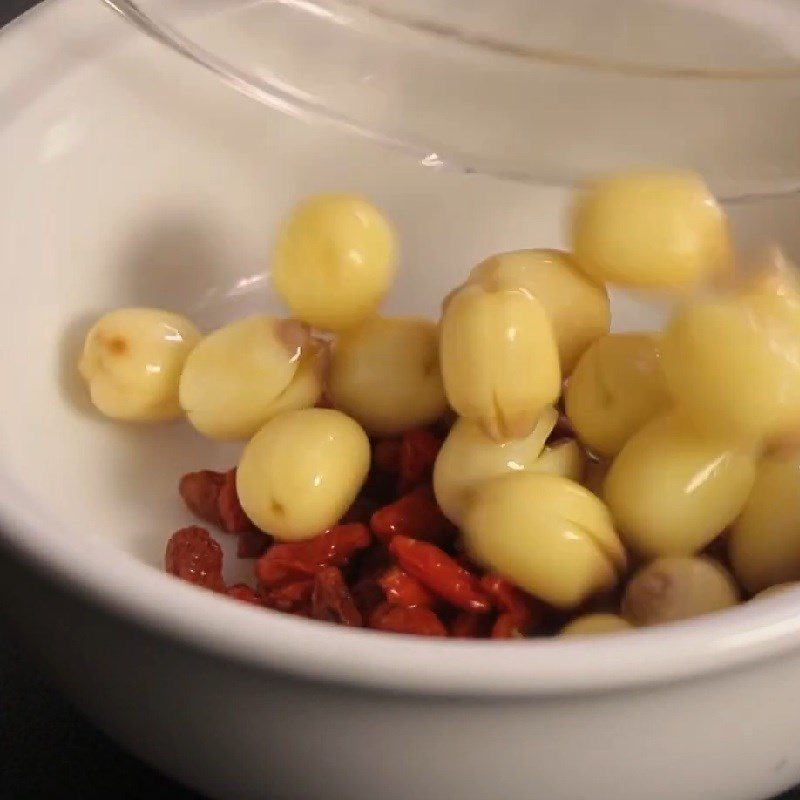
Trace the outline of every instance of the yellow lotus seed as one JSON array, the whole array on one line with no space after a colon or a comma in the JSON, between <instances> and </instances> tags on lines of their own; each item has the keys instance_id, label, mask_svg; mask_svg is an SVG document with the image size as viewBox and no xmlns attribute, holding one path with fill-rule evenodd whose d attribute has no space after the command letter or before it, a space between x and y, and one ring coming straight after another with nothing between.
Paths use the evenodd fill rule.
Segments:
<instances>
[{"instance_id":1,"label":"yellow lotus seed","mask_svg":"<svg viewBox=\"0 0 800 800\"><path fill-rule=\"evenodd\" d=\"M123 308L111 312L100 318L87 334L78 368L89 389L92 402L105 416L130 421L155 421L175 418L181 414L178 398L179 378L186 359L202 336L195 326L183 316L163 310L143 308Z\"/></svg>"},{"instance_id":2,"label":"yellow lotus seed","mask_svg":"<svg viewBox=\"0 0 800 800\"><path fill-rule=\"evenodd\" d=\"M593 280L632 287L681 289L699 285L727 268L730 260L729 232L725 215L700 177L689 172L671 171L630 171L589 183L578 196L572 214L572 249L578 266Z\"/></svg>"},{"instance_id":3,"label":"yellow lotus seed","mask_svg":"<svg viewBox=\"0 0 800 800\"><path fill-rule=\"evenodd\" d=\"M370 463L370 448L367 436L357 423L339 411L315 408L285 412L271 419L246 446L237 469L236 486L242 507L249 518L261 529L280 539L295 540L313 537L337 522L353 502L365 479Z\"/></svg>"},{"instance_id":4,"label":"yellow lotus seed","mask_svg":"<svg viewBox=\"0 0 800 800\"><path fill-rule=\"evenodd\" d=\"M388 222L374 206L359 196L343 194L323 194L307 198L294 209L280 231L272 258L271 273L274 286L295 316L313 326L338 331L352 327L372 314L390 287L395 275L397 252L394 231Z\"/></svg>"}]
</instances>

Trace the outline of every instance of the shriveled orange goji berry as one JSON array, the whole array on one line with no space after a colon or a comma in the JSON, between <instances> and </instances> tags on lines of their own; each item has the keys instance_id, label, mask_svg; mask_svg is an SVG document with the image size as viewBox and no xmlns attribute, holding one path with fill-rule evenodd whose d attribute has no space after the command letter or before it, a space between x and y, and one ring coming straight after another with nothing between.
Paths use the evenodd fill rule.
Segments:
<instances>
[{"instance_id":1,"label":"shriveled orange goji berry","mask_svg":"<svg viewBox=\"0 0 800 800\"><path fill-rule=\"evenodd\" d=\"M306 577L312 577L325 566L344 566L356 552L369 546L371 539L367 526L354 523L334 526L318 536L304 541L279 543L272 546L256 563L256 576L260 582L267 587L279 586Z\"/></svg>"},{"instance_id":2,"label":"shriveled orange goji berry","mask_svg":"<svg viewBox=\"0 0 800 800\"><path fill-rule=\"evenodd\" d=\"M457 614L450 626L450 635L454 638L487 638L492 626L492 621L491 617L484 614L462 611Z\"/></svg>"},{"instance_id":3,"label":"shriveled orange goji berry","mask_svg":"<svg viewBox=\"0 0 800 800\"><path fill-rule=\"evenodd\" d=\"M466 570L444 551L432 544L402 536L394 536L389 545L389 550L397 559L401 567L422 583L433 592L461 610L487 614L492 608L491 601L482 588L477 577Z\"/></svg>"},{"instance_id":4,"label":"shriveled orange goji berry","mask_svg":"<svg viewBox=\"0 0 800 800\"><path fill-rule=\"evenodd\" d=\"M360 494L353 503L341 519L339 524L345 524L360 523L368 526L372 515L378 508L379 504L367 496Z\"/></svg>"},{"instance_id":5,"label":"shriveled orange goji berry","mask_svg":"<svg viewBox=\"0 0 800 800\"><path fill-rule=\"evenodd\" d=\"M325 409L333 409L334 405L328 396L327 393L323 393L317 402L315 407Z\"/></svg>"},{"instance_id":6,"label":"shriveled orange goji berry","mask_svg":"<svg viewBox=\"0 0 800 800\"><path fill-rule=\"evenodd\" d=\"M430 480L435 460L443 442L425 427L408 431L400 439L398 491L404 493Z\"/></svg>"},{"instance_id":7,"label":"shriveled orange goji berry","mask_svg":"<svg viewBox=\"0 0 800 800\"><path fill-rule=\"evenodd\" d=\"M448 410L442 417L431 425L432 432L442 440L446 439L458 418L457 414L451 410Z\"/></svg>"},{"instance_id":8,"label":"shriveled orange goji berry","mask_svg":"<svg viewBox=\"0 0 800 800\"><path fill-rule=\"evenodd\" d=\"M273 542L272 537L258 530L250 530L239 534L237 546L237 557L242 558L257 558L264 554Z\"/></svg>"},{"instance_id":9,"label":"shriveled orange goji berry","mask_svg":"<svg viewBox=\"0 0 800 800\"><path fill-rule=\"evenodd\" d=\"M374 609L383 603L385 599L383 591L375 576L362 576L353 583L350 591L354 601L363 618L367 619Z\"/></svg>"},{"instance_id":10,"label":"shriveled orange goji berry","mask_svg":"<svg viewBox=\"0 0 800 800\"><path fill-rule=\"evenodd\" d=\"M313 578L305 578L273 588L261 587L261 595L263 604L272 609L288 613L300 614L306 616L310 613L310 607L314 584Z\"/></svg>"},{"instance_id":11,"label":"shriveled orange goji berry","mask_svg":"<svg viewBox=\"0 0 800 800\"><path fill-rule=\"evenodd\" d=\"M436 614L431 610L422 606L404 607L386 603L377 607L369 617L369 627L379 630L396 633L426 636L443 637L448 635L444 625Z\"/></svg>"},{"instance_id":12,"label":"shriveled orange goji berry","mask_svg":"<svg viewBox=\"0 0 800 800\"><path fill-rule=\"evenodd\" d=\"M489 573L483 576L480 581L481 586L492 599L500 613L492 631L492 638L509 638L526 635L542 623L544 615L544 608L540 602L501 576Z\"/></svg>"},{"instance_id":13,"label":"shriveled orange goji berry","mask_svg":"<svg viewBox=\"0 0 800 800\"><path fill-rule=\"evenodd\" d=\"M218 514L221 528L228 533L242 533L256 529L254 525L247 516L241 506L236 488L236 468L225 473L223 482L220 488L218 498Z\"/></svg>"},{"instance_id":14,"label":"shriveled orange goji berry","mask_svg":"<svg viewBox=\"0 0 800 800\"><path fill-rule=\"evenodd\" d=\"M261 599L257 593L249 586L243 583L239 583L227 588L226 595L242 602L249 603L255 605L261 605Z\"/></svg>"},{"instance_id":15,"label":"shriveled orange goji berry","mask_svg":"<svg viewBox=\"0 0 800 800\"><path fill-rule=\"evenodd\" d=\"M316 574L313 580L313 588L311 600L311 615L314 619L331 622L353 627L359 627L363 624L361 614L356 605L345 582L341 572L337 567L325 567Z\"/></svg>"},{"instance_id":16,"label":"shriveled orange goji berry","mask_svg":"<svg viewBox=\"0 0 800 800\"><path fill-rule=\"evenodd\" d=\"M572 423L563 411L559 415L556 424L548 437L548 444L559 439L572 438L577 437Z\"/></svg>"},{"instance_id":17,"label":"shriveled orange goji berry","mask_svg":"<svg viewBox=\"0 0 800 800\"><path fill-rule=\"evenodd\" d=\"M481 587L493 599L496 606L499 611L525 616L533 610L542 611L541 603L502 576L487 572L480 580Z\"/></svg>"},{"instance_id":18,"label":"shriveled orange goji berry","mask_svg":"<svg viewBox=\"0 0 800 800\"><path fill-rule=\"evenodd\" d=\"M225 473L208 470L202 470L185 474L179 481L179 493L187 507L196 517L212 525L220 526L219 499L220 492L225 480Z\"/></svg>"},{"instance_id":19,"label":"shriveled orange goji berry","mask_svg":"<svg viewBox=\"0 0 800 800\"><path fill-rule=\"evenodd\" d=\"M372 464L376 467L387 474L394 475L398 475L400 471L401 455L401 438L384 438L376 442L373 448Z\"/></svg>"},{"instance_id":20,"label":"shriveled orange goji berry","mask_svg":"<svg viewBox=\"0 0 800 800\"><path fill-rule=\"evenodd\" d=\"M492 628L491 635L492 639L524 638L527 632L524 622L517 615L509 613L501 613L497 618Z\"/></svg>"},{"instance_id":21,"label":"shriveled orange goji berry","mask_svg":"<svg viewBox=\"0 0 800 800\"><path fill-rule=\"evenodd\" d=\"M388 569L377 581L383 590L387 602L393 605L408 606L421 606L430 607L434 605L437 598L422 583L399 567L395 566Z\"/></svg>"},{"instance_id":22,"label":"shriveled orange goji berry","mask_svg":"<svg viewBox=\"0 0 800 800\"><path fill-rule=\"evenodd\" d=\"M375 541L367 548L360 552L354 562L357 577L369 577L376 580L389 568L395 564L395 560L383 543L379 541Z\"/></svg>"},{"instance_id":23,"label":"shriveled orange goji berry","mask_svg":"<svg viewBox=\"0 0 800 800\"><path fill-rule=\"evenodd\" d=\"M440 510L430 487L426 485L417 488L392 503L377 510L372 516L370 522L371 529L376 536L384 541L388 541L397 535L426 541L443 542L454 536L455 529Z\"/></svg>"},{"instance_id":24,"label":"shriveled orange goji berry","mask_svg":"<svg viewBox=\"0 0 800 800\"><path fill-rule=\"evenodd\" d=\"M165 556L165 568L167 572L193 584L218 591L224 590L222 575L223 554L221 548L206 529L196 526L190 526L179 530L172 534L167 544Z\"/></svg>"}]
</instances>

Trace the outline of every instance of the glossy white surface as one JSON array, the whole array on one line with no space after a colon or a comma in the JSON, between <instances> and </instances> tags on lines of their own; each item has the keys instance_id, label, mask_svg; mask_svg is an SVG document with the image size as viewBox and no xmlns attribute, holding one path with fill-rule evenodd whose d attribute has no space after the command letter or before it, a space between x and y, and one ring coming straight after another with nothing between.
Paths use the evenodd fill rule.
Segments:
<instances>
[{"instance_id":1,"label":"glossy white surface","mask_svg":"<svg viewBox=\"0 0 800 800\"><path fill-rule=\"evenodd\" d=\"M187 520L176 494L177 477L188 468L229 465L238 449L206 443L181 424L137 429L105 423L89 410L74 371L75 352L87 324L98 312L117 305L158 304L187 314L203 327L270 305L264 264L277 219L297 197L323 189L359 190L374 198L397 222L403 247L401 275L388 309L433 313L442 294L479 259L498 249L557 244L563 194L438 172L322 129L305 128L228 91L175 57L138 38L99 5L60 0L47 3L0 34L0 178L0 263L3 274L0 356L4 374L0 413L0 611L67 693L103 727L134 752L216 798L283 800L458 798L465 800L575 800L586 797L613 800L754 800L800 780L800 598L793 592L692 623L601 640L509 643L425 642L338 629L245 607L181 584L157 571L167 534ZM734 210L741 238L756 243L778 237L798 256L796 221L800 202L783 200ZM653 322L655 311L628 298L616 299L621 327L636 328Z\"/></svg>"}]
</instances>

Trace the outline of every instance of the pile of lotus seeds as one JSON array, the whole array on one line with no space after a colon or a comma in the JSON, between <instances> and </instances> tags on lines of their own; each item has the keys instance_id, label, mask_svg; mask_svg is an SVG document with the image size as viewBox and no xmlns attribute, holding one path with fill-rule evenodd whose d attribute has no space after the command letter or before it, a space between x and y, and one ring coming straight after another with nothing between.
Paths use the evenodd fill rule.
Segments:
<instances>
[{"instance_id":1,"label":"pile of lotus seeds","mask_svg":"<svg viewBox=\"0 0 800 800\"><path fill-rule=\"evenodd\" d=\"M494 255L473 268L443 302L440 321L378 314L398 266L394 228L372 204L357 195L312 196L292 210L278 234L269 268L273 285L291 313L290 319L258 314L202 335L189 319L166 310L125 308L105 314L88 332L79 366L97 410L114 419L150 423L184 416L204 437L245 442L235 479L239 500L251 522L280 541L306 540L335 525L354 502L370 470L371 440L456 417L433 468L433 490L442 512L457 527L468 558L556 609L575 615L563 633L596 633L682 619L734 605L745 597L800 579L800 293L794 271L777 252L747 270L738 269L724 213L698 175L676 171L633 171L595 180L576 191L570 217L570 252L534 248ZM612 334L607 285L663 291L677 301L664 331Z\"/></svg>"}]
</instances>

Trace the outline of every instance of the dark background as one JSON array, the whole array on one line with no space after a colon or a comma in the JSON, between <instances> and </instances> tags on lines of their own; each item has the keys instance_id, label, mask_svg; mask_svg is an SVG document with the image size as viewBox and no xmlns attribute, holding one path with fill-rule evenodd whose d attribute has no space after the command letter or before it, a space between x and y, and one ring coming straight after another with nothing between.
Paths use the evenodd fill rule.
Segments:
<instances>
[{"instance_id":1,"label":"dark background","mask_svg":"<svg viewBox=\"0 0 800 800\"><path fill-rule=\"evenodd\" d=\"M16 652L0 631L0 800L203 800L199 796L174 784L125 754L99 733L51 689L47 686L31 664ZM0 0L0 27L36 4L37 0ZM89 2L97 0L72 0L76 2Z\"/></svg>"},{"instance_id":2,"label":"dark background","mask_svg":"<svg viewBox=\"0 0 800 800\"><path fill-rule=\"evenodd\" d=\"M125 754L100 734L46 684L33 666L6 641L0 630L0 800L203 800L199 796L174 784ZM35 0L0 0L0 27L35 4ZM781 800L800 800L800 790L784 796Z\"/></svg>"}]
</instances>

